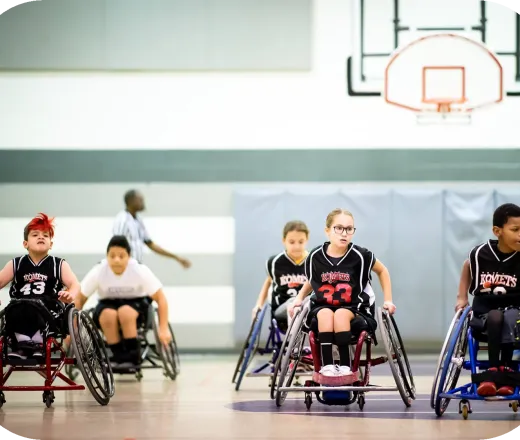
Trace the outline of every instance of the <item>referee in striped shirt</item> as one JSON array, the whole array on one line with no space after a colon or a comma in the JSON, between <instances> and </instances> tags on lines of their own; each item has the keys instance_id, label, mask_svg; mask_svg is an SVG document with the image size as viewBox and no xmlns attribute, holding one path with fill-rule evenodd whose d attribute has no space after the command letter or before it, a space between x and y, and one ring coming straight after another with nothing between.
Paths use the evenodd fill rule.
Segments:
<instances>
[{"instance_id":1,"label":"referee in striped shirt","mask_svg":"<svg viewBox=\"0 0 520 440\"><path fill-rule=\"evenodd\" d=\"M189 261L165 250L155 243L152 240L141 218L137 213L145 210L144 198L142 194L135 190L129 190L124 197L126 208L117 215L113 227L113 235L125 235L131 246L132 257L141 263L143 258L143 249L145 244L153 251L160 255L172 258L178 262L185 268L189 268L191 264Z\"/></svg>"}]
</instances>

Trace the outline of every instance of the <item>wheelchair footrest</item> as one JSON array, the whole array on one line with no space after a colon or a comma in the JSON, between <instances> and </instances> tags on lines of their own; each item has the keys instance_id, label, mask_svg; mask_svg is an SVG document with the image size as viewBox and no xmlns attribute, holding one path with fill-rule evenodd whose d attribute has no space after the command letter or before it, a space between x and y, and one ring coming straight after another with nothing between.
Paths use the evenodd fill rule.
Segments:
<instances>
[{"instance_id":1,"label":"wheelchair footrest","mask_svg":"<svg viewBox=\"0 0 520 440\"><path fill-rule=\"evenodd\" d=\"M479 384L483 382L491 382L496 383L497 387L508 386L515 387L520 386L520 372L502 372L498 371L496 372L487 371L471 375L472 383Z\"/></svg>"},{"instance_id":2,"label":"wheelchair footrest","mask_svg":"<svg viewBox=\"0 0 520 440\"><path fill-rule=\"evenodd\" d=\"M31 367L40 366L44 367L46 365L46 361L45 356L41 358L37 359L30 358L32 359L8 359L3 361L3 367L9 366L20 367L26 366ZM61 361L61 357L51 357L51 365L58 365Z\"/></svg>"},{"instance_id":3,"label":"wheelchair footrest","mask_svg":"<svg viewBox=\"0 0 520 440\"><path fill-rule=\"evenodd\" d=\"M321 385L330 386L338 386L351 385L359 381L359 377L358 372L353 372L349 375L337 376L329 377L331 376L324 376L317 372L313 372L313 381Z\"/></svg>"}]
</instances>

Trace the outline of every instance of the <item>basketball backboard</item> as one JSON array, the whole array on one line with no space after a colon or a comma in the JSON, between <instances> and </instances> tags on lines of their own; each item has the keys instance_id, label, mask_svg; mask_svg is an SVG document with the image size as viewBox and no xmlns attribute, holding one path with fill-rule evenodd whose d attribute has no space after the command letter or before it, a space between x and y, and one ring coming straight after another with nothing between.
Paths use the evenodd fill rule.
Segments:
<instances>
[{"instance_id":1,"label":"basketball backboard","mask_svg":"<svg viewBox=\"0 0 520 440\"><path fill-rule=\"evenodd\" d=\"M419 69L412 82L407 82L407 89L416 88L412 91L423 107L427 104L444 106L448 103L457 103L456 108L472 107L476 80L488 84L484 87L490 101L497 101L497 88L502 87L504 97L520 96L520 16L504 6L491 2L472 0L420 0L353 0L353 54L347 61L347 87L349 96L385 96L385 79L391 54L409 43L439 34L453 34L484 45L496 58L502 69L501 80L494 63L482 68L484 58L477 45L463 47L462 39L455 41L459 48L451 45L446 53L454 55L443 64L440 60L429 62L418 51L414 55L422 59L415 67ZM443 44L439 44L440 40L432 39L420 47L426 52L441 54ZM467 56L463 57L455 55L460 50L465 51ZM396 88L390 85L390 94L395 93ZM476 64L480 65L479 74L475 74Z\"/></svg>"}]
</instances>

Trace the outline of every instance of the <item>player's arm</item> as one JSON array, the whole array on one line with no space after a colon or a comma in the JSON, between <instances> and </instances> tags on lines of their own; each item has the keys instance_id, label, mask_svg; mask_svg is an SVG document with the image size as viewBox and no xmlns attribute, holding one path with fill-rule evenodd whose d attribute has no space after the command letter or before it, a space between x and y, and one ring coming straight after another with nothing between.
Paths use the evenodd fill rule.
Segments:
<instances>
[{"instance_id":1,"label":"player's arm","mask_svg":"<svg viewBox=\"0 0 520 440\"><path fill-rule=\"evenodd\" d=\"M268 275L265 280L263 284L257 299L257 301L254 308L253 307L252 314L253 318L255 318L256 314L264 305L267 298L269 289L272 284L272 278Z\"/></svg>"},{"instance_id":2,"label":"player's arm","mask_svg":"<svg viewBox=\"0 0 520 440\"><path fill-rule=\"evenodd\" d=\"M379 260L375 258L375 262L371 270L378 276L383 292L384 298L384 308L386 309L392 314L394 313L396 308L394 304L393 305L391 280L389 272L386 266Z\"/></svg>"},{"instance_id":3,"label":"player's arm","mask_svg":"<svg viewBox=\"0 0 520 440\"><path fill-rule=\"evenodd\" d=\"M168 320L169 316L168 302L162 288L159 288L151 297L157 304L158 309L159 325L159 338L163 344L170 343L171 337L169 330L169 324Z\"/></svg>"},{"instance_id":4,"label":"player's arm","mask_svg":"<svg viewBox=\"0 0 520 440\"><path fill-rule=\"evenodd\" d=\"M13 280L14 276L13 260L10 260L4 267L0 272L0 289L2 289L3 288Z\"/></svg>"},{"instance_id":5,"label":"player's arm","mask_svg":"<svg viewBox=\"0 0 520 440\"><path fill-rule=\"evenodd\" d=\"M295 299L293 306L296 307L300 306L305 298L313 291L312 287L309 281L308 281L304 283Z\"/></svg>"},{"instance_id":6,"label":"player's arm","mask_svg":"<svg viewBox=\"0 0 520 440\"><path fill-rule=\"evenodd\" d=\"M61 272L61 280L67 289L67 290L59 293L59 298L62 302L66 303L70 303L74 301L75 297L79 294L80 290L80 284L76 276L67 261L62 261Z\"/></svg>"},{"instance_id":7,"label":"player's arm","mask_svg":"<svg viewBox=\"0 0 520 440\"><path fill-rule=\"evenodd\" d=\"M467 306L469 302L468 298L468 294L472 279L469 259L465 259L461 272L459 283L458 293L457 297L457 301L455 309L457 311Z\"/></svg>"}]
</instances>

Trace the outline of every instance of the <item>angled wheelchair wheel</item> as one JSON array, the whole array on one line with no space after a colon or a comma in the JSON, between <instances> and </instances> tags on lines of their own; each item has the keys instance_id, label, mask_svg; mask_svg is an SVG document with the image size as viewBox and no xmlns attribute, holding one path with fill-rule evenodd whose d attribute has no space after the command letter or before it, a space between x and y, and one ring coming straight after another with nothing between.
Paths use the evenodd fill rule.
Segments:
<instances>
[{"instance_id":1,"label":"angled wheelchair wheel","mask_svg":"<svg viewBox=\"0 0 520 440\"><path fill-rule=\"evenodd\" d=\"M471 316L471 307L466 307L460 317L447 346L445 352L441 353L442 361L440 378L438 380L437 389L434 397L435 403L435 412L438 417L442 416L448 407L451 400L440 395L452 391L456 386L462 370L468 346L468 333Z\"/></svg>"},{"instance_id":2,"label":"angled wheelchair wheel","mask_svg":"<svg viewBox=\"0 0 520 440\"><path fill-rule=\"evenodd\" d=\"M240 387L242 381L253 358L257 350L259 345L263 321L266 312L269 305L266 303L260 312L257 316L253 326L253 330L250 337L246 342L247 346L241 363L239 369L238 377L235 384L235 390L238 391Z\"/></svg>"},{"instance_id":3,"label":"angled wheelchair wheel","mask_svg":"<svg viewBox=\"0 0 520 440\"><path fill-rule=\"evenodd\" d=\"M442 370L442 366L446 356L447 352L447 348L450 341L457 327L460 318L463 313L464 309L459 309L456 313L452 320L450 325L439 356L436 369L436 374L432 385L430 403L431 408L435 410L435 401L438 384Z\"/></svg>"},{"instance_id":4,"label":"angled wheelchair wheel","mask_svg":"<svg viewBox=\"0 0 520 440\"><path fill-rule=\"evenodd\" d=\"M237 376L241 369L242 364L245 356L245 354L248 348L250 339L255 327L258 317L262 310L258 310L254 318L251 323L249 331L243 345L237 364L234 371L232 379L232 383L236 383Z\"/></svg>"},{"instance_id":5,"label":"angled wheelchair wheel","mask_svg":"<svg viewBox=\"0 0 520 440\"><path fill-rule=\"evenodd\" d=\"M110 364L104 343L90 316L86 313L73 308L69 313L68 320L69 333L71 337L71 345L77 362L77 366L81 373L89 390L98 403L102 405L107 405L115 392L113 373Z\"/></svg>"},{"instance_id":6,"label":"angled wheelchair wheel","mask_svg":"<svg viewBox=\"0 0 520 440\"><path fill-rule=\"evenodd\" d=\"M415 388L411 371L404 349L397 336L397 328L394 321L386 310L378 308L377 313L378 323L384 346L387 356L389 365L400 395L406 407L410 407L412 402L415 398Z\"/></svg>"},{"instance_id":7,"label":"angled wheelchair wheel","mask_svg":"<svg viewBox=\"0 0 520 440\"><path fill-rule=\"evenodd\" d=\"M270 391L270 395L271 399L274 399L276 394L276 388L278 376L282 364L282 360L290 341L290 338L294 328L298 325L299 319L301 312L301 308L297 308L295 312L294 316L291 322L285 335L276 358L276 361L273 368L273 375L271 379ZM295 322L297 323L295 327Z\"/></svg>"},{"instance_id":8,"label":"angled wheelchair wheel","mask_svg":"<svg viewBox=\"0 0 520 440\"><path fill-rule=\"evenodd\" d=\"M172 380L176 380L177 375L180 373L180 361L174 333L170 323L168 325L172 340L166 345L161 344L159 337L159 328L158 315L154 310L154 317L152 321L152 325L155 341L155 349L160 358L163 365L163 369L164 375Z\"/></svg>"},{"instance_id":9,"label":"angled wheelchair wheel","mask_svg":"<svg viewBox=\"0 0 520 440\"><path fill-rule=\"evenodd\" d=\"M278 381L275 397L277 407L281 407L285 401L288 392L279 389L283 387L290 387L295 377L298 365L302 355L306 334L303 329L310 308L306 306L301 311L295 319L293 319L293 327L291 331L288 335L289 341L285 352L280 354L281 361L280 365Z\"/></svg>"}]
</instances>

